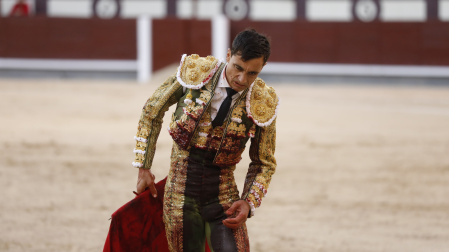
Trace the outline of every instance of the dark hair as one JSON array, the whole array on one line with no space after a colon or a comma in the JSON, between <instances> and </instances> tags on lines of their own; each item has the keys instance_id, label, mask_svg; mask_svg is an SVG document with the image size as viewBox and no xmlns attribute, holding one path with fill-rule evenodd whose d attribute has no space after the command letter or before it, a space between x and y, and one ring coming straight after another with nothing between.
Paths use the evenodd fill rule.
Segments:
<instances>
[{"instance_id":1,"label":"dark hair","mask_svg":"<svg viewBox=\"0 0 449 252\"><path fill-rule=\"evenodd\" d=\"M245 61L250 60L256 58L263 57L264 64L266 63L269 57L271 52L270 47L270 43L268 39L265 35L259 33L253 29L246 29L238 34L234 39L232 45L231 51L231 55L237 55L241 56L242 60Z\"/></svg>"}]
</instances>

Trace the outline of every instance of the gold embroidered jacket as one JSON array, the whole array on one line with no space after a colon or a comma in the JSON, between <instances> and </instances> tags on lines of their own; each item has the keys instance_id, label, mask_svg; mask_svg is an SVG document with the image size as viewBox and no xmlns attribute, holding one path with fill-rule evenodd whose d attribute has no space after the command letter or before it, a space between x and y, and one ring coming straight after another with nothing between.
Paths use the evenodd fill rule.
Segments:
<instances>
[{"instance_id":1,"label":"gold embroidered jacket","mask_svg":"<svg viewBox=\"0 0 449 252\"><path fill-rule=\"evenodd\" d=\"M214 164L220 166L228 174L233 173L235 166L240 160L247 141L251 138L250 153L251 161L246 178L243 192L241 198L249 203L253 214L256 207L260 205L263 197L266 193L276 166L276 161L274 156L276 133L276 117L279 100L273 88L267 86L262 79L257 78L248 89L242 93L231 109L223 125L213 128L211 124L210 105L220 75L224 68L225 64L210 56L204 58L194 54L189 56L183 55L181 62L176 75L169 78L155 92L145 104L139 123L136 137L135 158L133 166L150 170L155 151L156 142L161 128L163 115L171 105L177 103L177 107L174 113L168 130L175 143L172 155L172 163L167 182L168 187L176 177L177 182L183 181L173 173L182 169L182 164L189 154L188 150L192 148L199 148L215 152ZM236 191L233 175L228 179L223 179L219 189ZM225 205L237 200L235 196L229 197L223 196L221 201ZM169 192L174 190L166 187Z\"/></svg>"}]
</instances>

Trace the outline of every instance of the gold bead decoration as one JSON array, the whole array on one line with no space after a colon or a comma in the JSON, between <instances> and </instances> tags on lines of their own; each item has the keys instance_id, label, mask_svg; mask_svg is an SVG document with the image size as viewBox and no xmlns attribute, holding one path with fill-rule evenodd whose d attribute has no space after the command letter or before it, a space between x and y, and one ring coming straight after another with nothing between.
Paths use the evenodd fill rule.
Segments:
<instances>
[{"instance_id":1,"label":"gold bead decoration","mask_svg":"<svg viewBox=\"0 0 449 252\"><path fill-rule=\"evenodd\" d=\"M194 61L190 61L187 63L187 67L190 68L194 68L196 65Z\"/></svg>"},{"instance_id":2,"label":"gold bead decoration","mask_svg":"<svg viewBox=\"0 0 449 252\"><path fill-rule=\"evenodd\" d=\"M257 116L264 116L266 112L266 110L264 106L262 105L258 105L260 106L256 106L256 111L255 111Z\"/></svg>"},{"instance_id":3,"label":"gold bead decoration","mask_svg":"<svg viewBox=\"0 0 449 252\"><path fill-rule=\"evenodd\" d=\"M208 65L203 64L202 66L201 64L201 70L204 72L208 72L210 70L210 66Z\"/></svg>"},{"instance_id":4,"label":"gold bead decoration","mask_svg":"<svg viewBox=\"0 0 449 252\"><path fill-rule=\"evenodd\" d=\"M254 99L259 100L261 99L263 94L262 91L258 90L254 92Z\"/></svg>"},{"instance_id":5,"label":"gold bead decoration","mask_svg":"<svg viewBox=\"0 0 449 252\"><path fill-rule=\"evenodd\" d=\"M191 100L193 97L191 93L191 91L189 91L189 92L186 97L186 98Z\"/></svg>"},{"instance_id":6,"label":"gold bead decoration","mask_svg":"<svg viewBox=\"0 0 449 252\"><path fill-rule=\"evenodd\" d=\"M189 80L191 81L195 81L197 80L199 75L198 74L196 71L191 71L188 75Z\"/></svg>"},{"instance_id":7,"label":"gold bead decoration","mask_svg":"<svg viewBox=\"0 0 449 252\"><path fill-rule=\"evenodd\" d=\"M273 99L276 99L276 94L273 88L270 87L268 90L268 92Z\"/></svg>"},{"instance_id":8,"label":"gold bead decoration","mask_svg":"<svg viewBox=\"0 0 449 252\"><path fill-rule=\"evenodd\" d=\"M273 108L275 105L274 101L271 99L267 99L266 105L270 108Z\"/></svg>"}]
</instances>

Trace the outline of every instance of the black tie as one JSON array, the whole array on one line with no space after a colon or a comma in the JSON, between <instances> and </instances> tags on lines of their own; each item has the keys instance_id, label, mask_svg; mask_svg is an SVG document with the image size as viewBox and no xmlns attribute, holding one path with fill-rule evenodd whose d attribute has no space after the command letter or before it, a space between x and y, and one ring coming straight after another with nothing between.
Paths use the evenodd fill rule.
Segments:
<instances>
[{"instance_id":1,"label":"black tie","mask_svg":"<svg viewBox=\"0 0 449 252\"><path fill-rule=\"evenodd\" d=\"M212 125L213 127L220 126L222 125L229 110L232 102L232 96L237 93L236 91L231 88L226 88L227 96L222 103L216 116L212 123Z\"/></svg>"}]
</instances>

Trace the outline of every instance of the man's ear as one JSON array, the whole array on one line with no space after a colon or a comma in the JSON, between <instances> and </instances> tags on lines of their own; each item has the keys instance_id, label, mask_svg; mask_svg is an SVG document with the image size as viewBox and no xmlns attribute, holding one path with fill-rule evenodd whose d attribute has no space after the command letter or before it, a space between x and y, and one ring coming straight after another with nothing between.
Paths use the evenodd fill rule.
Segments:
<instances>
[{"instance_id":1,"label":"man's ear","mask_svg":"<svg viewBox=\"0 0 449 252\"><path fill-rule=\"evenodd\" d=\"M226 59L227 62L229 62L231 57L231 50L228 48Z\"/></svg>"}]
</instances>

